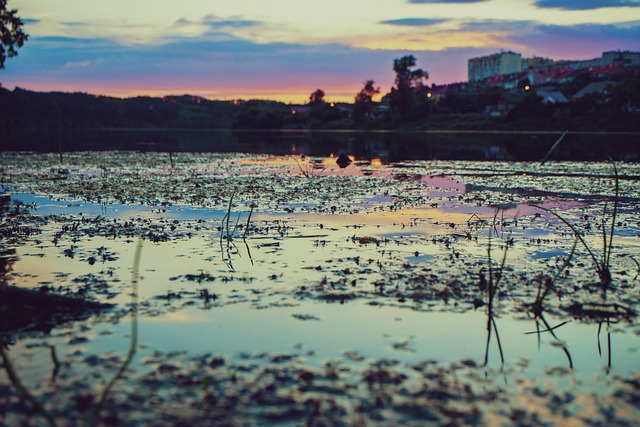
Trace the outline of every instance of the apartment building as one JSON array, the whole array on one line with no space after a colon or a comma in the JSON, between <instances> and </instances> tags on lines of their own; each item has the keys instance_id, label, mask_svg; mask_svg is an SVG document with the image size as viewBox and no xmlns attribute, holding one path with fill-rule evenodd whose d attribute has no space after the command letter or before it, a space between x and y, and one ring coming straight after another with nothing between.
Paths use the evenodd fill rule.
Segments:
<instances>
[{"instance_id":1,"label":"apartment building","mask_svg":"<svg viewBox=\"0 0 640 427\"><path fill-rule=\"evenodd\" d=\"M468 78L469 82L480 81L493 76L521 72L522 55L518 53L507 51L486 56L468 59Z\"/></svg>"}]
</instances>

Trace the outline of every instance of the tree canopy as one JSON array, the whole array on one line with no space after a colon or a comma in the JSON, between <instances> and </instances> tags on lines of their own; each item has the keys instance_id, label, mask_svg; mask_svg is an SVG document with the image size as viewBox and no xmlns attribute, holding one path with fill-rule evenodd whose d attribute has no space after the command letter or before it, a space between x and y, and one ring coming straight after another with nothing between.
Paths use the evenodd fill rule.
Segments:
<instances>
[{"instance_id":1,"label":"tree canopy","mask_svg":"<svg viewBox=\"0 0 640 427\"><path fill-rule=\"evenodd\" d=\"M356 95L353 110L353 119L357 122L363 121L367 117L370 115L374 96L380 93L380 87L376 88L374 80L368 80L364 83L364 87Z\"/></svg>"},{"instance_id":2,"label":"tree canopy","mask_svg":"<svg viewBox=\"0 0 640 427\"><path fill-rule=\"evenodd\" d=\"M8 9L7 0L0 0L0 69L4 68L5 61L7 57L13 57L17 55L17 49L23 46L24 42L28 40L28 36L23 29L24 23L17 15L18 9Z\"/></svg>"},{"instance_id":3,"label":"tree canopy","mask_svg":"<svg viewBox=\"0 0 640 427\"><path fill-rule=\"evenodd\" d=\"M395 85L390 94L390 105L392 113L397 119L405 119L418 112L423 102L419 96L422 90L425 86L425 82L428 78L428 72L419 68L414 68L416 65L416 58L412 55L408 55L394 60L393 69L396 74Z\"/></svg>"},{"instance_id":4,"label":"tree canopy","mask_svg":"<svg viewBox=\"0 0 640 427\"><path fill-rule=\"evenodd\" d=\"M309 98L310 100L310 104L315 105L324 103L325 92L321 89L317 89L316 91L312 92Z\"/></svg>"}]
</instances>

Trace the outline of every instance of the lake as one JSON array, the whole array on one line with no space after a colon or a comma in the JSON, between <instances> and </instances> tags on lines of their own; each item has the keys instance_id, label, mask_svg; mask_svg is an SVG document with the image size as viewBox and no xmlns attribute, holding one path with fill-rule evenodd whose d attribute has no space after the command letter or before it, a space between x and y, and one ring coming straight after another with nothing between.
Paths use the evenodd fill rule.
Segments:
<instances>
[{"instance_id":1,"label":"lake","mask_svg":"<svg viewBox=\"0 0 640 427\"><path fill-rule=\"evenodd\" d=\"M602 161L597 151L581 153L599 161L540 161L560 135L491 134L315 132L89 131L21 140L20 149L33 148L33 153L1 152L3 198L0 248L3 262L0 285L114 304L113 308L73 318L28 318L22 326L4 330L0 379L0 423L155 425L449 425L576 424L634 425L638 422L640 327L637 319L640 228L638 212L640 163ZM341 152L351 157L347 167L336 164ZM19 315L0 302L0 314ZM573 153L570 140L556 154ZM519 152L531 158L507 162ZM62 150L47 148L59 138ZM612 280L599 273L606 268Z\"/></svg>"},{"instance_id":2,"label":"lake","mask_svg":"<svg viewBox=\"0 0 640 427\"><path fill-rule=\"evenodd\" d=\"M321 157L342 153L351 154L358 160L380 158L384 163L417 160L501 160L534 161L542 159L563 132L437 131L318 131L292 130L270 131L191 130L127 129L89 129L85 130L60 130L56 131L28 130L10 132L2 137L4 150L46 152L100 150L124 150L194 152L236 152L278 154L302 154ZM640 134L627 132L615 133L570 132L554 152L554 160L592 161L603 160L610 156L615 160L628 161L638 161L640 153Z\"/></svg>"}]
</instances>

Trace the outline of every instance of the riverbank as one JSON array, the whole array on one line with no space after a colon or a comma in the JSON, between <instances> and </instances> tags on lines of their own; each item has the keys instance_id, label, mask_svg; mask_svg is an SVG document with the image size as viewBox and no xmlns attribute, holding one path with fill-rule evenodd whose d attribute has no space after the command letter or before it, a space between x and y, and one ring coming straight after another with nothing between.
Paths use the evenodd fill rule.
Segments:
<instances>
[{"instance_id":1,"label":"riverbank","mask_svg":"<svg viewBox=\"0 0 640 427\"><path fill-rule=\"evenodd\" d=\"M141 128L188 129L231 129L254 130L274 129L377 130L498 130L522 132L559 130L613 132L640 132L640 111L625 112L605 104L585 104L539 105L535 108L521 108L495 118L483 112L451 113L443 114L434 108L409 119L395 117L387 112L355 120L353 116L354 104L328 104L311 108L307 105L296 106L272 101L215 101L193 96L141 97L123 99L80 93L42 93L17 88L12 92L0 87L0 135L23 129L59 130L115 128L137 129Z\"/></svg>"}]
</instances>

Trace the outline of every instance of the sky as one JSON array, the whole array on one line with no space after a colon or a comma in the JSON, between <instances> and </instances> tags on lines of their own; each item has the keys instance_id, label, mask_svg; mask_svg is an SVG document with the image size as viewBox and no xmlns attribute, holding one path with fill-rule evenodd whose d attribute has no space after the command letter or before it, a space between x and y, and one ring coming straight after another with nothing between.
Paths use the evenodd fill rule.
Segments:
<instances>
[{"instance_id":1,"label":"sky","mask_svg":"<svg viewBox=\"0 0 640 427\"><path fill-rule=\"evenodd\" d=\"M523 57L540 56L555 59L593 59L610 50L640 51L640 0L164 0L8 0L9 9L18 9L30 38L16 57L8 59L0 73L0 84L9 89L16 87L40 91L82 92L122 97L145 95L158 96L188 94L214 99L268 99L298 103L307 102L311 93L319 88L326 92L326 100L351 102L366 80L373 79L385 94L394 85L393 60L405 55L415 55L418 67L429 72L429 85L467 81L467 59L508 50L521 53Z\"/></svg>"}]
</instances>

